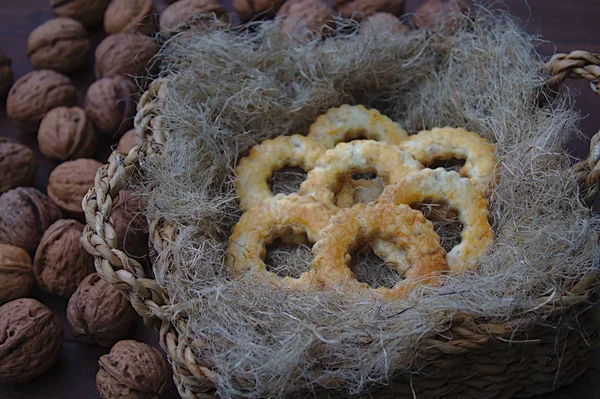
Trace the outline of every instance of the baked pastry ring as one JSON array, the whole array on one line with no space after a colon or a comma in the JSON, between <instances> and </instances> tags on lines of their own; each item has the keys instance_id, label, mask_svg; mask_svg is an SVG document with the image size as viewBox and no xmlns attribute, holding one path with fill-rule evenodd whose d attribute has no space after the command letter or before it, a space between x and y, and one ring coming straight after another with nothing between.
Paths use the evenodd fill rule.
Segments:
<instances>
[{"instance_id":1,"label":"baked pastry ring","mask_svg":"<svg viewBox=\"0 0 600 399\"><path fill-rule=\"evenodd\" d=\"M322 144L327 149L334 148L336 144L356 139L360 137L367 139L384 142L396 145L408 137L408 133L400 125L374 109L368 109L362 105L343 105L338 108L333 108L317 118L315 122L310 126L308 137ZM367 203L368 195L363 195L378 190L378 181L365 180L357 184L363 192L357 193L358 201L353 197L356 187L352 186L352 178L348 177L336 195L336 202L339 207L350 207L361 200L362 196Z\"/></svg>"},{"instance_id":2,"label":"baked pastry ring","mask_svg":"<svg viewBox=\"0 0 600 399\"><path fill-rule=\"evenodd\" d=\"M421 203L425 201L446 202L448 206L457 209L459 220L463 225L461 235L461 243L453 247L447 254L446 259L450 270L456 272L463 272L476 267L479 259L493 241L493 231L488 221L488 203L482 194L479 188L473 186L471 180L461 177L458 173L439 168L435 169L424 169L408 175L396 184L387 186L377 201L383 203L404 204L411 205ZM373 249L378 256L392 258L389 245L376 241L373 245Z\"/></svg>"},{"instance_id":3,"label":"baked pastry ring","mask_svg":"<svg viewBox=\"0 0 600 399\"><path fill-rule=\"evenodd\" d=\"M388 184L393 184L399 181L408 173L420 170L424 167L410 154L393 145L382 142L370 140L357 140L346 143L339 143L335 148L328 150L318 161L312 170L308 172L306 180L301 184L299 191L301 195L312 196L317 201L327 205L331 209L338 208L334 202L335 195L341 188L346 178L358 172L369 172L373 170Z\"/></svg>"},{"instance_id":4,"label":"baked pastry ring","mask_svg":"<svg viewBox=\"0 0 600 399\"><path fill-rule=\"evenodd\" d=\"M289 234L306 234L309 242L314 244L318 240L320 231L325 227L332 214L323 204L319 203L308 197L302 197L297 194L284 195L278 194L259 203L243 214L235 226L229 239L226 257L230 270L234 276L250 275L257 280L270 282L280 287L301 288L310 288L315 273L311 270L301 273L300 278L282 277L268 270L263 260L267 252L266 246L270 244L275 238Z\"/></svg>"},{"instance_id":5,"label":"baked pastry ring","mask_svg":"<svg viewBox=\"0 0 600 399\"><path fill-rule=\"evenodd\" d=\"M362 105L357 105L353 106L345 104L337 108L331 108L324 114L320 115L310 127L308 137L320 143L327 149L334 148L336 144L359 138L381 141L396 145L408 137L408 134L400 125L374 109L368 109Z\"/></svg>"},{"instance_id":6,"label":"baked pastry ring","mask_svg":"<svg viewBox=\"0 0 600 399\"><path fill-rule=\"evenodd\" d=\"M460 128L443 127L426 130L410 136L399 144L400 148L412 154L422 164L427 165L439 160L455 158L465 160L465 164L459 170L460 175L471 179L474 186L478 187L487 197L495 183L495 174L494 145L484 138L473 132Z\"/></svg>"},{"instance_id":7,"label":"baked pastry ring","mask_svg":"<svg viewBox=\"0 0 600 399\"><path fill-rule=\"evenodd\" d=\"M348 209L342 209L333 217L322 231L320 240L313 246L314 259L312 265L318 280L326 287L359 294L367 292L395 299L404 298L420 284L434 284L448 268L445 258L445 252L441 246L439 237L435 233L431 222L426 219L421 212L412 209L407 205L400 205L377 203L358 204ZM407 259L412 266L404 273L404 278L390 288L383 287L375 288L357 280L349 266L353 249L365 242L370 243L374 240L384 240L405 251Z\"/></svg>"},{"instance_id":8,"label":"baked pastry ring","mask_svg":"<svg viewBox=\"0 0 600 399\"><path fill-rule=\"evenodd\" d=\"M248 156L240 160L235 170L237 176L235 181L240 207L244 212L264 200L274 196L268 185L268 181L276 170L286 166L299 167L308 172L314 167L317 161L325 152L325 148L318 143L302 135L293 135L291 136L280 136L271 140L266 140L252 148Z\"/></svg>"}]
</instances>

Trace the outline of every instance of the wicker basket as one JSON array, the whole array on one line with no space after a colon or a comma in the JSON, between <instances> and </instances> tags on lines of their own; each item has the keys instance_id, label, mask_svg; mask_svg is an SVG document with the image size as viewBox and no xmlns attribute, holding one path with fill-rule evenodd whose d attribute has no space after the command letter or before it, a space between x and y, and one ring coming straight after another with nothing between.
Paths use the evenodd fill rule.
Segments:
<instances>
[{"instance_id":1,"label":"wicker basket","mask_svg":"<svg viewBox=\"0 0 600 399\"><path fill-rule=\"evenodd\" d=\"M591 307L600 291L597 276L591 275L581 280L567 292L538 298L539 306L550 312L551 318L545 323L517 333L510 327L517 324L515 320L502 324L492 324L485 320L474 320L459 315L446 330L425 341L426 351L419 374L400 376L388 386L377 392L376 397L463 398L494 398L529 397L554 390L572 382L587 369L594 349L600 346L600 313L597 306ZM163 287L168 259L153 263L153 279L139 263L117 248L116 236L110 217L113 204L124 184L145 160L161 152L164 144L169 141L169 132L162 129L160 113L169 81L164 79L155 81L141 99L135 124L143 145L133 149L125 156L115 153L112 161L99 170L93 187L83 201L87 224L83 237L83 245L94 256L97 273L124 294L147 323L159 332L161 345L171 359L174 380L183 399L214 397L216 378L209 366L194 355L195 349L203 345L202 339L178 333L187 330L185 315L172 316L167 295ZM600 80L600 55L579 51L554 56L544 67L552 76L548 83L549 92L554 92L567 77L588 79L597 93ZM575 165L580 181L583 200L592 205L600 187L600 131L592 138L589 158ZM149 220L151 250L159 254L166 244L172 241L176 232L174 227L161 220ZM579 329L563 328L576 319ZM317 396L330 397L332 392L316 392Z\"/></svg>"}]
</instances>

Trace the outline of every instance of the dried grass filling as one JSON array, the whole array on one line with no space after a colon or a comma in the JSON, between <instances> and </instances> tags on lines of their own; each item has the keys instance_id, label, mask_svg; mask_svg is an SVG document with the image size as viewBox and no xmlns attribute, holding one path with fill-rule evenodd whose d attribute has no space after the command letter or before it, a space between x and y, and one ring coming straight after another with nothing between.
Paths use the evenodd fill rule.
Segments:
<instances>
[{"instance_id":1,"label":"dried grass filling","mask_svg":"<svg viewBox=\"0 0 600 399\"><path fill-rule=\"evenodd\" d=\"M163 75L172 80L161 120L172 136L161 154L143 165L144 181L136 188L147 198L149 220L162 219L177 227L177 237L156 260L156 271L163 274L174 317L185 317L187 330L179 332L205 341L195 354L216 376L219 397L278 397L315 386L339 387L347 395L388 383L395 374L418 371L422 340L444 330L459 312L474 320L515 321L515 332L543 322L547 317L537 298L566 292L585 275L598 271L600 250L597 237L600 232L599 218L579 202L577 187L564 146L577 131L578 115L567 93L538 106L546 77L538 73L541 62L533 47L537 39L527 33L505 13L479 8L470 17L452 16L453 33L447 35L448 19L438 21L438 28L398 36L373 30L358 36L353 22L341 21L329 40L293 38L277 34L277 22L258 22L245 31L215 24L183 33L169 40L162 50ZM236 163L254 144L281 135L306 133L310 122L330 108L347 103L376 108L412 132L440 126L465 127L494 142L497 153L499 182L490 199L490 220L497 238L474 272L448 276L443 287L421 287L406 300L390 302L354 297L331 291L309 292L280 289L248 279L230 279L224 255L229 234L240 215L232 182ZM304 246L291 255L272 252L268 262L291 273L307 266L311 255Z\"/></svg>"}]
</instances>

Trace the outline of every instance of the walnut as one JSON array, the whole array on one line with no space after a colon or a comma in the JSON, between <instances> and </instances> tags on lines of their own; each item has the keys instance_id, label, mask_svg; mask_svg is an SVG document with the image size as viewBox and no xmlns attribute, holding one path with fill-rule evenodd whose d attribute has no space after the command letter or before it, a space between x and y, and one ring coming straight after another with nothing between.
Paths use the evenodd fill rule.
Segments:
<instances>
[{"instance_id":1,"label":"walnut","mask_svg":"<svg viewBox=\"0 0 600 399\"><path fill-rule=\"evenodd\" d=\"M433 26L436 20L435 15L440 13L441 11L452 12L467 12L469 8L467 1L461 0L427 0L414 12L413 23L416 27L423 28L428 28ZM450 20L444 28L447 29L451 29L452 22Z\"/></svg>"},{"instance_id":2,"label":"walnut","mask_svg":"<svg viewBox=\"0 0 600 399\"><path fill-rule=\"evenodd\" d=\"M63 344L63 332L60 321L52 311L35 299L23 298L6 303L0 307L0 383L20 383L28 381L40 375L50 368L58 358Z\"/></svg>"},{"instance_id":3,"label":"walnut","mask_svg":"<svg viewBox=\"0 0 600 399\"><path fill-rule=\"evenodd\" d=\"M75 291L82 280L94 270L93 258L81 245L80 240L84 225L75 220L69 219L62 219L54 223L45 231L35 254L33 265L33 273L36 280L41 289L55 296L67 298Z\"/></svg>"},{"instance_id":4,"label":"walnut","mask_svg":"<svg viewBox=\"0 0 600 399\"><path fill-rule=\"evenodd\" d=\"M167 33L175 29L180 25L188 23L193 19L195 15L202 14L209 14L214 13L216 17L222 17L227 12L226 8L221 5L218 0L179 0L166 8L160 16L159 24L162 32Z\"/></svg>"},{"instance_id":5,"label":"walnut","mask_svg":"<svg viewBox=\"0 0 600 399\"><path fill-rule=\"evenodd\" d=\"M157 12L151 0L112 0L105 12L104 19L104 29L109 34L123 32L137 31L145 35L152 35L157 27Z\"/></svg>"},{"instance_id":6,"label":"walnut","mask_svg":"<svg viewBox=\"0 0 600 399\"><path fill-rule=\"evenodd\" d=\"M334 10L321 0L289 0L283 4L277 13L277 17L286 16L281 27L283 31L293 35L300 33L306 28L315 33L323 33L327 26L331 26L333 23L332 18Z\"/></svg>"},{"instance_id":7,"label":"walnut","mask_svg":"<svg viewBox=\"0 0 600 399\"><path fill-rule=\"evenodd\" d=\"M84 68L87 64L90 48L90 41L87 33L82 24L77 21L70 18L61 17L49 20L36 28L30 33L27 44L27 54L34 69L50 69L65 73L70 73Z\"/></svg>"},{"instance_id":8,"label":"walnut","mask_svg":"<svg viewBox=\"0 0 600 399\"><path fill-rule=\"evenodd\" d=\"M19 143L0 136L0 194L5 192L15 187L22 186L29 186L33 183L37 166L37 162L34 153L30 148Z\"/></svg>"},{"instance_id":9,"label":"walnut","mask_svg":"<svg viewBox=\"0 0 600 399\"><path fill-rule=\"evenodd\" d=\"M80 341L86 343L94 343L103 347L110 347L126 335L135 318L135 312L125 297L97 274L93 273L83 279L69 300L67 308L67 320L75 337Z\"/></svg>"},{"instance_id":10,"label":"walnut","mask_svg":"<svg viewBox=\"0 0 600 399\"><path fill-rule=\"evenodd\" d=\"M51 159L64 160L89 157L92 157L96 149L96 141L93 126L82 108L78 107L57 107L48 112L42 120L38 132L38 145L41 153Z\"/></svg>"},{"instance_id":11,"label":"walnut","mask_svg":"<svg viewBox=\"0 0 600 399\"><path fill-rule=\"evenodd\" d=\"M43 233L52 223L61 218L61 213L59 208L47 197L36 189L32 188L19 187L3 193L0 197L0 231L0 243L13 245L22 248L31 255L35 252Z\"/></svg>"},{"instance_id":12,"label":"walnut","mask_svg":"<svg viewBox=\"0 0 600 399\"><path fill-rule=\"evenodd\" d=\"M171 373L169 365L164 355L158 350L144 343L131 340L123 340L114 345L109 353L99 358L99 370L96 376L96 382L99 393L103 399L126 398L132 399L159 398L167 397L172 385Z\"/></svg>"},{"instance_id":13,"label":"walnut","mask_svg":"<svg viewBox=\"0 0 600 399\"><path fill-rule=\"evenodd\" d=\"M93 187L96 172L103 165L96 160L85 158L82 158L65 162L57 166L50 174L47 189L49 198L63 210L65 214L80 220L84 220L84 213L82 209L82 202L83 198L90 188Z\"/></svg>"},{"instance_id":14,"label":"walnut","mask_svg":"<svg viewBox=\"0 0 600 399\"><path fill-rule=\"evenodd\" d=\"M0 100L3 100L6 96L12 84L13 78L12 66L12 62L10 58L0 51Z\"/></svg>"},{"instance_id":15,"label":"walnut","mask_svg":"<svg viewBox=\"0 0 600 399\"><path fill-rule=\"evenodd\" d=\"M334 9L340 12L341 15L346 18L352 18L361 19L366 16L368 16L377 12L386 12L397 16L401 15L404 11L406 0L334 0L333 5Z\"/></svg>"},{"instance_id":16,"label":"walnut","mask_svg":"<svg viewBox=\"0 0 600 399\"><path fill-rule=\"evenodd\" d=\"M371 15L361 22L361 33L372 30L376 32L387 31L396 34L405 34L410 32L410 29L400 21L400 19L392 14L383 12L379 12Z\"/></svg>"},{"instance_id":17,"label":"walnut","mask_svg":"<svg viewBox=\"0 0 600 399\"><path fill-rule=\"evenodd\" d=\"M122 189L119 193L118 201L114 206L111 213L114 228L117 236L118 248L123 251L129 256L135 259L141 263L147 262L148 258L148 228L147 221L142 212L145 206L141 198L130 191Z\"/></svg>"},{"instance_id":18,"label":"walnut","mask_svg":"<svg viewBox=\"0 0 600 399\"><path fill-rule=\"evenodd\" d=\"M50 6L53 12L56 16L69 17L78 21L88 28L95 27L101 23L104 15L105 10L111 0L50 0Z\"/></svg>"},{"instance_id":19,"label":"walnut","mask_svg":"<svg viewBox=\"0 0 600 399\"><path fill-rule=\"evenodd\" d=\"M107 159L107 163L115 162L115 156L117 152L123 155L127 155L130 150L137 145L136 139L135 135L135 129L131 129L125 133L121 138L117 144L117 147L109 155ZM131 134L132 131L134 134Z\"/></svg>"},{"instance_id":20,"label":"walnut","mask_svg":"<svg viewBox=\"0 0 600 399\"><path fill-rule=\"evenodd\" d=\"M77 98L77 94L75 89L70 80L65 76L51 70L37 70L28 73L17 80L10 90L7 99L7 103L6 110L8 118L16 125L22 129L29 131L36 131L41 120L48 111L58 106L72 106L76 104Z\"/></svg>"},{"instance_id":21,"label":"walnut","mask_svg":"<svg viewBox=\"0 0 600 399\"><path fill-rule=\"evenodd\" d=\"M255 16L270 15L274 15L285 0L233 0L233 8L235 12L239 14L240 18L244 21L247 21L251 19Z\"/></svg>"},{"instance_id":22,"label":"walnut","mask_svg":"<svg viewBox=\"0 0 600 399\"><path fill-rule=\"evenodd\" d=\"M137 77L146 75L149 68L151 74L154 70L153 66L148 63L158 51L158 46L153 38L146 36L130 33L118 33L107 36L97 47L95 53L95 72L97 78L108 77L120 74Z\"/></svg>"},{"instance_id":23,"label":"walnut","mask_svg":"<svg viewBox=\"0 0 600 399\"><path fill-rule=\"evenodd\" d=\"M136 108L134 97L137 91L134 83L128 78L121 76L115 76L101 79L90 85L86 94L85 105L85 111L92 123L99 132L110 137L117 138L125 131L129 129L133 126L133 118Z\"/></svg>"},{"instance_id":24,"label":"walnut","mask_svg":"<svg viewBox=\"0 0 600 399\"><path fill-rule=\"evenodd\" d=\"M27 297L31 294L33 283L32 264L30 256L23 249L10 245L0 244L0 304L19 298Z\"/></svg>"},{"instance_id":25,"label":"walnut","mask_svg":"<svg viewBox=\"0 0 600 399\"><path fill-rule=\"evenodd\" d=\"M122 136L117 145L116 150L121 153L127 154L133 148L138 145L136 130L134 129L130 129Z\"/></svg>"}]
</instances>

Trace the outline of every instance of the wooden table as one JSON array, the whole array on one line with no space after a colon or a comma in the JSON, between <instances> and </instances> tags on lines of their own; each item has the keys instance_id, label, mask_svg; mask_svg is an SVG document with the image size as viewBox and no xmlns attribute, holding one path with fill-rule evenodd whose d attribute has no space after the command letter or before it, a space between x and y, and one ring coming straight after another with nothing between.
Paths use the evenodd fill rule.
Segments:
<instances>
[{"instance_id":1,"label":"wooden table","mask_svg":"<svg viewBox=\"0 0 600 399\"><path fill-rule=\"evenodd\" d=\"M65 341L59 361L44 375L28 383L15 386L0 385L0 398L21 399L94 399L99 398L95 384L98 357L107 352L107 349L81 344L73 338L65 319L66 300L54 298L36 289L34 296L53 310L62 321L65 333ZM529 30L539 33L546 41L539 44L539 52L544 55L580 49L600 53L600 25L597 20L600 13L600 1L584 0L535 0L528 3L524 0L506 0L506 9L526 23ZM48 0L23 0L18 2L3 0L0 13L0 49L13 59L15 79L32 70L26 55L26 43L29 32L37 26L52 17ZM568 398L591 399L600 398L600 351L597 351L590 369L572 385L558 390L555 394L542 395L537 399L564 399ZM576 104L585 118L581 121L580 128L588 137L600 129L600 113L594 112L600 105L600 98L591 92L587 83L579 81L569 85L579 91ZM7 121L4 103L0 107L0 135L13 138L37 150L35 135L21 132ZM156 333L148 328L138 319L127 337L158 346ZM38 152L39 167L36 176L35 187L45 192L48 175L58 163L44 159ZM88 72L71 76L79 92L79 104L83 104L86 88L93 80L93 56L90 56ZM569 148L573 155L580 157L587 155L587 141L573 141ZM105 162L111 143L104 141L100 146L96 158ZM91 32L94 47L104 36L101 30ZM413 11L420 4L421 0L408 0L408 11ZM154 0L160 10L165 7L164 0ZM228 6L232 1L224 1Z\"/></svg>"}]
</instances>

